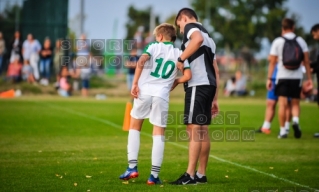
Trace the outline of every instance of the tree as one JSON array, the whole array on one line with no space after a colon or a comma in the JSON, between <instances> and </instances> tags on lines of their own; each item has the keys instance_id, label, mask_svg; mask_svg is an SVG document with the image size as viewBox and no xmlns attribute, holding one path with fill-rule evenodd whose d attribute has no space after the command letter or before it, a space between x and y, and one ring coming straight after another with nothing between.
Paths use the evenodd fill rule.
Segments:
<instances>
[{"instance_id":1,"label":"tree","mask_svg":"<svg viewBox=\"0 0 319 192\"><path fill-rule=\"evenodd\" d=\"M271 42L277 37L281 35L281 22L284 17L290 17L296 21L296 34L304 37L305 35L303 28L298 25L299 17L294 14L288 16L288 11L289 11L285 5L286 0L213 0L215 1L207 0L193 0L192 4L199 17L207 19L210 21L209 23L212 27L211 35L213 36L218 48L225 48L225 51L231 50L241 56L241 57L250 69L254 60L253 54L261 49L261 43L264 38Z\"/></svg>"},{"instance_id":2,"label":"tree","mask_svg":"<svg viewBox=\"0 0 319 192\"><path fill-rule=\"evenodd\" d=\"M211 22L210 23L213 27L213 32L212 34L219 47L229 46L230 49L235 49L237 50L245 46L256 51L259 51L261 47L261 42L262 38L266 38L271 41L276 37L280 35L281 20L287 15L288 10L283 5L288 0L271 0L273 1L265 0L217 0L211 1L207 4L208 0L193 0L192 4L197 13L200 18L205 18L208 16ZM208 12L211 15L207 15L207 8Z\"/></svg>"},{"instance_id":3,"label":"tree","mask_svg":"<svg viewBox=\"0 0 319 192\"><path fill-rule=\"evenodd\" d=\"M146 36L150 29L150 13L151 7L148 8L144 10L139 10L135 8L135 7L131 5L128 9L128 23L127 21L126 26L127 32L126 39L132 39L139 26L143 26L144 28L145 36ZM155 23L156 25L159 24L159 19L157 15L155 18Z\"/></svg>"},{"instance_id":4,"label":"tree","mask_svg":"<svg viewBox=\"0 0 319 192\"><path fill-rule=\"evenodd\" d=\"M17 23L15 22L20 21L21 15L21 7L17 5L15 5L11 6L7 5L4 10L0 15L0 21L1 31L3 34L4 38L6 42L6 46L9 47L9 43L12 39L14 35L15 30ZM18 26L19 28L19 25Z\"/></svg>"}]
</instances>

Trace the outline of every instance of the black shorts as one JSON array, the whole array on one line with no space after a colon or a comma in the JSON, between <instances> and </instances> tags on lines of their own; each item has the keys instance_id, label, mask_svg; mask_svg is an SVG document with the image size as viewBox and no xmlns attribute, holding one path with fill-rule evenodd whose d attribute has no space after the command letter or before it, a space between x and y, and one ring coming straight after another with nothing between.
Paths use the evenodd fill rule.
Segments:
<instances>
[{"instance_id":1,"label":"black shorts","mask_svg":"<svg viewBox=\"0 0 319 192\"><path fill-rule=\"evenodd\" d=\"M186 89L185 98L184 119L184 124L208 125L211 123L211 119L212 115L211 112L212 102L214 98L216 91L216 87L211 85L204 85L200 86L190 87Z\"/></svg>"},{"instance_id":2,"label":"black shorts","mask_svg":"<svg viewBox=\"0 0 319 192\"><path fill-rule=\"evenodd\" d=\"M299 79L279 79L276 85L275 90L275 95L278 96L290 97L291 98L300 99L300 95L302 86L302 81Z\"/></svg>"}]
</instances>

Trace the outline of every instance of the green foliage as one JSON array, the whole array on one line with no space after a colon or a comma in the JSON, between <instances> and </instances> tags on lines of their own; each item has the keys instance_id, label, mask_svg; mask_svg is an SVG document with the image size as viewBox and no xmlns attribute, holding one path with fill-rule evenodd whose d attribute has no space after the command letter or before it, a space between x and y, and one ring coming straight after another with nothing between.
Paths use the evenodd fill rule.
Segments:
<instances>
[{"instance_id":1,"label":"green foliage","mask_svg":"<svg viewBox=\"0 0 319 192\"><path fill-rule=\"evenodd\" d=\"M150 29L150 13L151 7L147 8L148 9L140 10L136 9L132 4L128 9L128 23L127 21L126 26L127 32L126 39L132 39L139 26L144 26L144 32L145 32L144 36L148 35L148 33ZM155 25L158 25L159 23L159 19L157 15L155 18Z\"/></svg>"},{"instance_id":2,"label":"green foliage","mask_svg":"<svg viewBox=\"0 0 319 192\"><path fill-rule=\"evenodd\" d=\"M21 20L21 7L17 5L12 5L14 6L6 6L4 10L0 14L0 26L1 26L0 30L3 34L4 38L6 42L6 46L9 47L9 43L12 39L13 38L16 24L16 19L19 21ZM17 16L19 18L16 18Z\"/></svg>"},{"instance_id":3,"label":"green foliage","mask_svg":"<svg viewBox=\"0 0 319 192\"><path fill-rule=\"evenodd\" d=\"M288 0L275 0L271 1L267 0L215 0L210 2L207 9L207 3L210 0L193 0L192 4L200 18L206 18L208 8L209 10L209 18L214 29L213 32L213 36L216 40L219 47L229 46L230 49L235 49L237 50L243 47L248 47L254 50L259 51L261 47L261 42L262 38L266 38L271 41L281 34L281 21L287 14L288 10L283 4Z\"/></svg>"}]
</instances>

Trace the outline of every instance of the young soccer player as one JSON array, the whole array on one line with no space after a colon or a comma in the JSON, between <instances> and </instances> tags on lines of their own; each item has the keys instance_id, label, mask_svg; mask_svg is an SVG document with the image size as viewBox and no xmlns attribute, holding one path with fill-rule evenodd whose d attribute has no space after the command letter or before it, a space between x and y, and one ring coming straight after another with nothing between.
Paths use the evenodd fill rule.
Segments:
<instances>
[{"instance_id":1,"label":"young soccer player","mask_svg":"<svg viewBox=\"0 0 319 192\"><path fill-rule=\"evenodd\" d=\"M164 131L167 121L167 116L169 105L169 94L175 80L177 73L177 67L176 65L178 58L182 53L178 48L174 48L173 43L176 38L176 30L173 25L164 23L156 27L154 33L157 41L147 45L142 55L138 61L132 86L131 94L134 98L134 104L131 113L131 120L127 146L128 156L128 169L119 178L123 180L127 180L138 177L137 162L140 143L140 133L144 119L149 117L149 121L153 124L153 136L152 159L152 163L151 174L147 182L148 185L160 184L161 182L158 176L163 159L164 145ZM176 80L177 83L187 82L191 77L191 73L189 69L189 65L185 63L184 67L183 76Z\"/></svg>"}]
</instances>

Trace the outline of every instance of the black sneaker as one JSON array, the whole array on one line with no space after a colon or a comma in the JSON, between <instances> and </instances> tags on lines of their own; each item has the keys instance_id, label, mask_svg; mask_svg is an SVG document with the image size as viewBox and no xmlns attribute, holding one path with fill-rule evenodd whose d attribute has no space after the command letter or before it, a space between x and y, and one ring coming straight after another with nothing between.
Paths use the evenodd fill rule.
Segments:
<instances>
[{"instance_id":1,"label":"black sneaker","mask_svg":"<svg viewBox=\"0 0 319 192\"><path fill-rule=\"evenodd\" d=\"M187 172L186 172L179 177L181 178L179 178L175 181L169 183L169 184L176 185L196 185L197 183L194 178L193 180Z\"/></svg>"},{"instance_id":2,"label":"black sneaker","mask_svg":"<svg viewBox=\"0 0 319 192\"><path fill-rule=\"evenodd\" d=\"M278 138L279 139L285 139L289 136L286 134L280 135L279 133Z\"/></svg>"},{"instance_id":3,"label":"black sneaker","mask_svg":"<svg viewBox=\"0 0 319 192\"><path fill-rule=\"evenodd\" d=\"M194 178L197 184L206 184L207 182L207 177L206 176L202 176L201 178L198 177L196 173L197 173L196 171L195 176Z\"/></svg>"},{"instance_id":4,"label":"black sneaker","mask_svg":"<svg viewBox=\"0 0 319 192\"><path fill-rule=\"evenodd\" d=\"M293 126L294 134L295 138L301 138L302 133L300 128L299 125L300 124L294 123L293 122L292 128Z\"/></svg>"},{"instance_id":5,"label":"black sneaker","mask_svg":"<svg viewBox=\"0 0 319 192\"><path fill-rule=\"evenodd\" d=\"M255 130L256 133L262 133L262 127L258 128L260 129Z\"/></svg>"}]
</instances>

